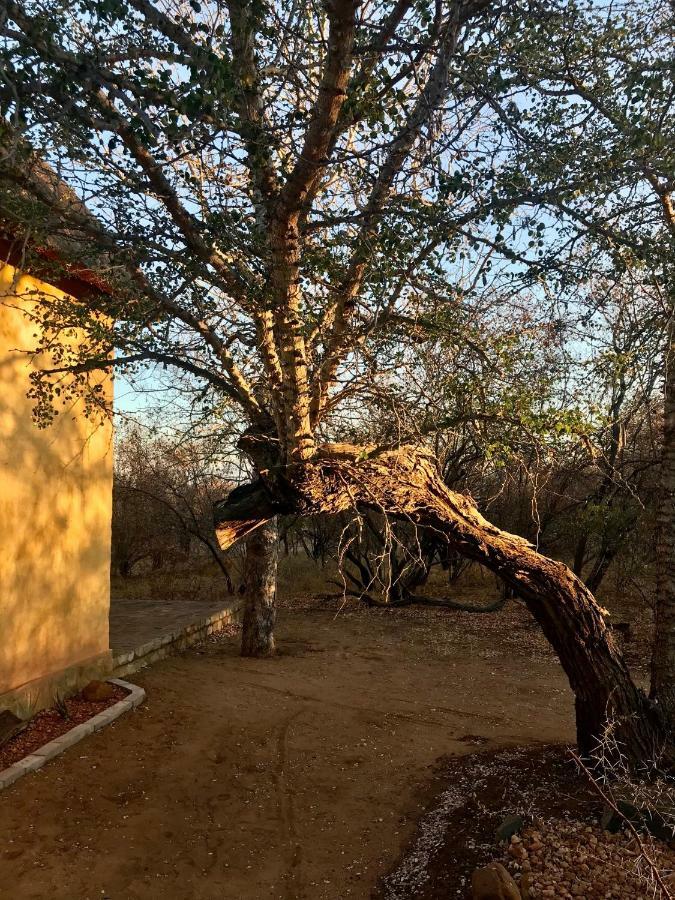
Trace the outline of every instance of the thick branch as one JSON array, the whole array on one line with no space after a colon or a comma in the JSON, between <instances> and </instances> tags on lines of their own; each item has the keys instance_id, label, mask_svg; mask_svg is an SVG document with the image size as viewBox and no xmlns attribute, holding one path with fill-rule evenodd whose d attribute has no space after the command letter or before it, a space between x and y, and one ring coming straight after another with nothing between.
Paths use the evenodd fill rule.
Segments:
<instances>
[{"instance_id":1,"label":"thick branch","mask_svg":"<svg viewBox=\"0 0 675 900\"><path fill-rule=\"evenodd\" d=\"M343 445L326 445L318 449L315 459L303 465L272 469L262 475L269 496L266 509L257 512L255 501L263 492L261 487L239 489L238 504L221 504L217 536L224 549L241 534L247 533L271 517L275 504L303 515L342 513L359 508L372 509L429 530L467 558L478 561L512 587L523 600L559 656L577 699L577 718L581 751L588 754L601 736L608 717L612 718L631 758L637 762L656 758L663 740L669 765L675 762L672 738L669 743L657 712L634 683L593 596L565 564L543 557L524 538L501 531L483 518L470 499L447 488L440 477L433 456L414 447L404 447L371 457L372 448ZM247 509L246 520L238 510Z\"/></svg>"},{"instance_id":2,"label":"thick branch","mask_svg":"<svg viewBox=\"0 0 675 900\"><path fill-rule=\"evenodd\" d=\"M300 155L281 193L280 204L283 216L288 219L298 214L312 192L313 187L320 178L328 160L328 152L331 147L335 128L346 96L346 89L351 66L356 14L359 4L358 0L335 0L327 6L330 25L327 56L317 98Z\"/></svg>"},{"instance_id":3,"label":"thick branch","mask_svg":"<svg viewBox=\"0 0 675 900\"><path fill-rule=\"evenodd\" d=\"M368 268L374 239L395 179L424 127L443 102L449 88L449 65L457 47L461 21L462 4L455 4L451 18L446 25L438 55L418 100L405 126L391 143L387 156L380 170L363 213L362 222L355 249L343 280L335 289L324 320L323 329L327 334L324 344L324 358L314 379L310 414L313 424L319 421L329 390L346 349L346 337L348 324L355 310L357 296Z\"/></svg>"}]
</instances>

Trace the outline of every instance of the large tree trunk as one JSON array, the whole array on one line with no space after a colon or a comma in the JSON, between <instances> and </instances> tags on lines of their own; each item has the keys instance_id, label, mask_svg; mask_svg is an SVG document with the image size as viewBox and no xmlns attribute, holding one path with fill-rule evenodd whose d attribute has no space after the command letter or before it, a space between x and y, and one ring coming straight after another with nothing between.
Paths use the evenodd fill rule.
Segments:
<instances>
[{"instance_id":1,"label":"large tree trunk","mask_svg":"<svg viewBox=\"0 0 675 900\"><path fill-rule=\"evenodd\" d=\"M386 451L347 445L327 445L318 449L312 462L267 470L262 480L216 507L217 534L224 548L255 527L254 510L260 523L282 509L304 514L337 513L359 508L374 509L429 529L444 537L453 549L494 571L523 599L557 653L576 698L578 744L581 752L588 755L603 738L608 721L612 723L613 735L634 764L642 764L665 751L664 765L673 765L673 748L652 705L634 683L593 596L565 564L544 557L525 539L499 530L483 518L469 498L448 489L440 477L433 456L412 446Z\"/></svg>"},{"instance_id":2,"label":"large tree trunk","mask_svg":"<svg viewBox=\"0 0 675 900\"><path fill-rule=\"evenodd\" d=\"M672 320L669 327L669 345L666 357L664 387L664 419L662 441L661 474L660 482L661 492L657 516L657 538L656 547L657 583L655 636L653 649L651 694L672 727L675 727L675 324Z\"/></svg>"},{"instance_id":3,"label":"large tree trunk","mask_svg":"<svg viewBox=\"0 0 675 900\"><path fill-rule=\"evenodd\" d=\"M244 568L244 586L245 592L241 652L242 657L268 657L274 655L275 650L274 631L276 616L276 592L278 549L278 532L276 518L272 518L260 527L250 533L246 540L246 548Z\"/></svg>"}]
</instances>

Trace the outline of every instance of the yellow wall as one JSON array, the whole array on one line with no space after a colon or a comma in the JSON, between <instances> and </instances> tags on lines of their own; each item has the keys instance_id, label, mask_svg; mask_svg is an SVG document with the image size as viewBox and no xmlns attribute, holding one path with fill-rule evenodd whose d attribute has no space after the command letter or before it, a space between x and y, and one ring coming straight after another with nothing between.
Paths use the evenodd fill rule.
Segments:
<instances>
[{"instance_id":1,"label":"yellow wall","mask_svg":"<svg viewBox=\"0 0 675 900\"><path fill-rule=\"evenodd\" d=\"M40 362L14 350L33 347L35 329L23 312L33 301L29 293L39 289L49 296L64 296L59 290L16 271L12 266L0 264L0 706L15 706L7 693L24 686L24 705L44 705L38 699L40 682L49 682L52 692L61 692L56 674L73 667L90 677L97 665L103 671L110 661L108 632L112 479L112 428L85 419L79 402L60 414L50 427L40 430L32 420L31 402L27 399L28 375ZM111 381L106 376L106 390L111 390ZM67 689L76 687L71 678Z\"/></svg>"}]
</instances>

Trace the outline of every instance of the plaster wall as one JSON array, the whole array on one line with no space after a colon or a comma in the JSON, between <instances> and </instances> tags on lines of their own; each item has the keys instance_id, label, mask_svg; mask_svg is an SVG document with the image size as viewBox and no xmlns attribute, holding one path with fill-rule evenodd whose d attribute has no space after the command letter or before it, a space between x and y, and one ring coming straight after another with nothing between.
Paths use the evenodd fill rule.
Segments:
<instances>
[{"instance_id":1,"label":"plaster wall","mask_svg":"<svg viewBox=\"0 0 675 900\"><path fill-rule=\"evenodd\" d=\"M112 432L110 423L98 424L84 417L81 400L60 412L52 425L41 430L32 419L32 403L27 397L30 373L47 361L19 352L35 345L35 327L27 314L38 299L50 301L64 296L61 291L7 265L0 264L0 709L10 707L21 713L48 704L56 693L68 693L93 676L110 670L108 620L110 597L110 551L112 500ZM112 392L111 378L104 375L104 390Z\"/></svg>"}]
</instances>

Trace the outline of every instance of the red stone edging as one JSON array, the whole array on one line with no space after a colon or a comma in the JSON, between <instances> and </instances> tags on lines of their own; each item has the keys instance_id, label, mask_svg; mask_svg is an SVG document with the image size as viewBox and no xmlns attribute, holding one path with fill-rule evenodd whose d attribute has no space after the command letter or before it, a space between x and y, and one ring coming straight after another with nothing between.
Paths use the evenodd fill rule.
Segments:
<instances>
[{"instance_id":1,"label":"red stone edging","mask_svg":"<svg viewBox=\"0 0 675 900\"><path fill-rule=\"evenodd\" d=\"M146 694L143 688L117 678L110 678L110 682L130 692L126 697L86 721L72 728L66 732L0 772L0 790L10 785L27 773L35 771L76 743L114 721L126 712L138 706L145 698Z\"/></svg>"}]
</instances>

